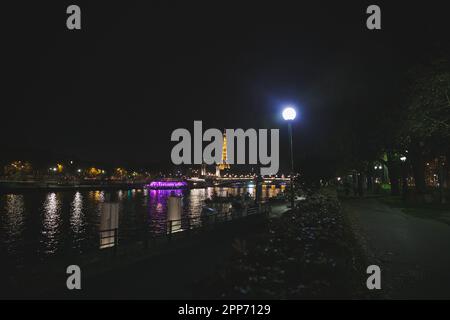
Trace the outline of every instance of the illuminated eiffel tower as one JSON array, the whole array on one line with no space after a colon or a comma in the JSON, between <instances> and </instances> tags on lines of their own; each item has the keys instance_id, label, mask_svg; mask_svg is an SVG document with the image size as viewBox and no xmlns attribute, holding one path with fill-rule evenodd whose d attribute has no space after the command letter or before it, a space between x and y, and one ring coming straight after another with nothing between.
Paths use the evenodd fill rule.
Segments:
<instances>
[{"instance_id":1,"label":"illuminated eiffel tower","mask_svg":"<svg viewBox=\"0 0 450 320\"><path fill-rule=\"evenodd\" d=\"M226 169L230 169L230 164L227 163L227 140L226 135L227 134L223 133L223 137L222 156L221 163L216 166L216 176L219 177L221 176L221 171L225 170Z\"/></svg>"}]
</instances>

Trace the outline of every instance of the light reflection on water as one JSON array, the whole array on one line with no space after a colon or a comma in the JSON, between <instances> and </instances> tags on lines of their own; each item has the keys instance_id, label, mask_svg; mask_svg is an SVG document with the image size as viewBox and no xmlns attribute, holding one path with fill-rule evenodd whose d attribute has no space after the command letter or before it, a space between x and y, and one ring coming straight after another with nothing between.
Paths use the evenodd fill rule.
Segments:
<instances>
[{"instance_id":1,"label":"light reflection on water","mask_svg":"<svg viewBox=\"0 0 450 320\"><path fill-rule=\"evenodd\" d=\"M21 236L23 231L25 203L24 205L24 196L20 195L8 194L6 197L5 210L4 214L0 218L0 225L5 225L0 230L4 231L6 236L6 241L11 242L17 241Z\"/></svg>"},{"instance_id":2,"label":"light reflection on water","mask_svg":"<svg viewBox=\"0 0 450 320\"><path fill-rule=\"evenodd\" d=\"M98 243L98 237L101 208L108 196L108 192L101 190L95 191L29 192L22 194L8 194L0 195L0 249L8 249L0 251L0 260L5 251L7 255L12 255L21 260L29 258L41 259L48 255L53 255L73 250L77 252L83 252L95 247ZM119 212L119 236L125 240L133 239L138 234L135 230L142 230L147 225L151 232L160 232L164 230L167 208L167 198L172 192L183 197L183 215L194 217L199 216L206 199L215 193L221 195L241 195L247 193L254 196L256 188L207 188L203 189L192 189L187 191L177 190L153 190L139 189L114 191L114 198L120 203ZM262 189L262 198L275 196L281 189L268 186Z\"/></svg>"},{"instance_id":3,"label":"light reflection on water","mask_svg":"<svg viewBox=\"0 0 450 320\"><path fill-rule=\"evenodd\" d=\"M84 214L83 209L83 196L80 192L76 192L72 202L71 201L70 214L70 224L73 240L74 245L77 246L83 239L83 234L85 231L85 223L86 223Z\"/></svg>"},{"instance_id":4,"label":"light reflection on water","mask_svg":"<svg viewBox=\"0 0 450 320\"><path fill-rule=\"evenodd\" d=\"M44 251L46 254L50 253L54 253L58 248L60 240L61 232L61 196L53 192L48 194L44 203L43 208L43 214L44 214L41 233L43 237Z\"/></svg>"},{"instance_id":5,"label":"light reflection on water","mask_svg":"<svg viewBox=\"0 0 450 320\"><path fill-rule=\"evenodd\" d=\"M72 203L71 204L71 213L70 222L72 229L73 233L78 233L83 225L84 221L83 220L83 197L81 193L77 192L74 197L74 199Z\"/></svg>"}]
</instances>

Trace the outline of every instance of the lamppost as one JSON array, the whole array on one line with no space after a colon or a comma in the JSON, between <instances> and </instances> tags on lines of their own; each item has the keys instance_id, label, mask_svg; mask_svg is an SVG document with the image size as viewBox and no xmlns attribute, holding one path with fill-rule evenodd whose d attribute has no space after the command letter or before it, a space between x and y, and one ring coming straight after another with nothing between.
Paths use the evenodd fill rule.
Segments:
<instances>
[{"instance_id":1,"label":"lamppost","mask_svg":"<svg viewBox=\"0 0 450 320\"><path fill-rule=\"evenodd\" d=\"M291 166L290 185L291 193L290 197L292 210L296 209L295 208L294 193L294 185L293 181L294 177L294 165L293 154L292 133L292 122L295 118L296 116L296 112L294 108L290 106L287 107L283 109L282 115L283 119L288 122L289 142L290 146Z\"/></svg>"},{"instance_id":2,"label":"lamppost","mask_svg":"<svg viewBox=\"0 0 450 320\"><path fill-rule=\"evenodd\" d=\"M407 158L406 156L402 156L400 157L401 163L402 181L402 196L405 201L406 198L408 189L407 182L407 169L406 162Z\"/></svg>"}]
</instances>

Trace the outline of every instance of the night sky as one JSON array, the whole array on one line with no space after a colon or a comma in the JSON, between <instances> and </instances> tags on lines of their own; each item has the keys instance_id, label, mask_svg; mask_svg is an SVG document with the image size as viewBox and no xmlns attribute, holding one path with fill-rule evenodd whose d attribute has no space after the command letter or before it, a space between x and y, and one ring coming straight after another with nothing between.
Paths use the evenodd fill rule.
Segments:
<instances>
[{"instance_id":1,"label":"night sky","mask_svg":"<svg viewBox=\"0 0 450 320\"><path fill-rule=\"evenodd\" d=\"M414 5L409 1L395 1L395 5L382 2L346 1L293 1L289 3L252 1L244 6L241 1L184 1L179 4L151 1L88 1L28 2L2 6L2 71L1 144L3 149L38 150L44 154L49 151L73 155L85 160L138 165L161 165L170 162L170 134L175 128L183 127L192 130L194 120L203 120L204 128L282 128L280 158L283 167L288 164L286 128L279 115L284 104L291 103L299 107L300 117L294 126L296 160L308 154L314 157L326 157L327 147L341 130L372 126L377 112L387 112L396 106L384 103L396 91L408 63L425 58L427 54L448 46L449 17L445 8L428 0ZM66 28L66 7L70 4L80 5L82 12L82 31L71 31ZM382 30L371 31L366 28L366 9L369 4L378 4L382 11Z\"/></svg>"}]
</instances>

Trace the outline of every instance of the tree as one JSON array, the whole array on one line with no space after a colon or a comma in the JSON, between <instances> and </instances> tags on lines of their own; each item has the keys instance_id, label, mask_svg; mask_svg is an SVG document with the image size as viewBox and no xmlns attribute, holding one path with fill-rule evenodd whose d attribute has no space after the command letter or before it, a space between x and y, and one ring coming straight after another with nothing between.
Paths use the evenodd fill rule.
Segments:
<instances>
[{"instance_id":1,"label":"tree","mask_svg":"<svg viewBox=\"0 0 450 320\"><path fill-rule=\"evenodd\" d=\"M431 153L449 155L450 135L450 65L447 59L441 58L432 60L428 63L416 67L411 70L409 74L410 81L408 91L408 96L406 100L407 108L407 112L402 132L404 143L409 146L409 157L412 165L417 194L421 194L425 193L425 157Z\"/></svg>"},{"instance_id":2,"label":"tree","mask_svg":"<svg viewBox=\"0 0 450 320\"><path fill-rule=\"evenodd\" d=\"M25 161L13 161L13 162L9 164L4 167L4 171L5 175L12 179L20 179L27 175L29 175L33 173L33 171L32 167L30 163Z\"/></svg>"}]
</instances>

